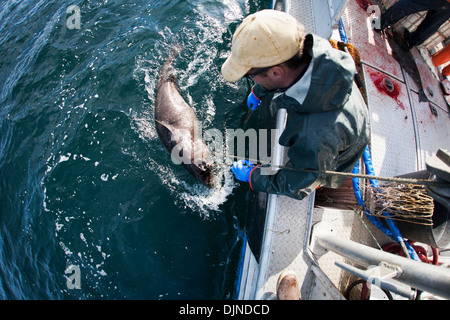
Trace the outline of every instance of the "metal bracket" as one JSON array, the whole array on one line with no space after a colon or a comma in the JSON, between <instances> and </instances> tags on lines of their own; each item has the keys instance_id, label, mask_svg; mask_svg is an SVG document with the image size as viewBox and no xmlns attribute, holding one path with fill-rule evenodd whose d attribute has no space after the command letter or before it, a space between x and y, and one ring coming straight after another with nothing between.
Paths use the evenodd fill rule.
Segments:
<instances>
[{"instance_id":1,"label":"metal bracket","mask_svg":"<svg viewBox=\"0 0 450 320\"><path fill-rule=\"evenodd\" d=\"M365 271L353 266L343 262L335 262L335 265L345 270L366 281L369 288L373 285L402 296L412 300L415 296L415 291L408 286L394 279L402 274L402 270L397 266L392 265L385 262L381 262L378 266L369 266Z\"/></svg>"}]
</instances>

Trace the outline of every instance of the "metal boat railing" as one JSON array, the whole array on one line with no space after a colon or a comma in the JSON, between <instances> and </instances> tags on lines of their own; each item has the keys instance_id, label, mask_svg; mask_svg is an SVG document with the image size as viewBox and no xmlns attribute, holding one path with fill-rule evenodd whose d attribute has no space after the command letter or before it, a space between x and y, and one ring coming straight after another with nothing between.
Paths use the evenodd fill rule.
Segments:
<instances>
[{"instance_id":1,"label":"metal boat railing","mask_svg":"<svg viewBox=\"0 0 450 320\"><path fill-rule=\"evenodd\" d=\"M414 288L446 299L450 299L450 269L410 259L367 246L335 235L331 226L322 222L318 222L313 228L312 237L310 248L315 257L326 252L325 250L330 250L338 254L367 269L363 270L346 263L336 262L337 266L352 273L358 277L363 279L384 289L411 299L415 296Z\"/></svg>"}]
</instances>

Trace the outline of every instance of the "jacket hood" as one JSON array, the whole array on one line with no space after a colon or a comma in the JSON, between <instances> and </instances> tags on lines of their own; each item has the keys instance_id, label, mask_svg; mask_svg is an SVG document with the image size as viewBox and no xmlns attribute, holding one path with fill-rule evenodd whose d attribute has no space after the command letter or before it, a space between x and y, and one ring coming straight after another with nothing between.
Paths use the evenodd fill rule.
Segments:
<instances>
[{"instance_id":1,"label":"jacket hood","mask_svg":"<svg viewBox=\"0 0 450 320\"><path fill-rule=\"evenodd\" d=\"M293 109L299 112L320 112L333 110L341 108L348 99L356 72L355 64L351 56L344 52L332 48L328 40L315 35L310 34L306 36L304 49L312 58L307 70L301 79L287 90L286 89L284 98L289 100L294 99L296 103L283 103L285 107L289 105L288 109Z\"/></svg>"}]
</instances>

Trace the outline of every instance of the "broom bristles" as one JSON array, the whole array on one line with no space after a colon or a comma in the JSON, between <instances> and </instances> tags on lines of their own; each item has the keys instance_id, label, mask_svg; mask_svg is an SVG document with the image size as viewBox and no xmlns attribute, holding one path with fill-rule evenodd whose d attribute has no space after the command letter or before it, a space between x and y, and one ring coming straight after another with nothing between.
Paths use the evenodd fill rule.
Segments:
<instances>
[{"instance_id":1,"label":"broom bristles","mask_svg":"<svg viewBox=\"0 0 450 320\"><path fill-rule=\"evenodd\" d=\"M416 224L427 225L433 225L432 217L434 210L434 205L433 198L427 194L425 187L419 185L401 184L397 185L392 183L390 184L380 185L379 188L370 187L368 192L371 206L369 209L372 214L378 217L386 218L383 212L389 213L391 219L403 221Z\"/></svg>"}]
</instances>

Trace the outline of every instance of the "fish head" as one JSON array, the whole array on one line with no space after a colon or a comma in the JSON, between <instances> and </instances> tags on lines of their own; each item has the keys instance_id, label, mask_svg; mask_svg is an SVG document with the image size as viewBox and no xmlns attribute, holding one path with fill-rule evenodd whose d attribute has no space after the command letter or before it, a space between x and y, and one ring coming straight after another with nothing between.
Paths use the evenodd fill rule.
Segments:
<instances>
[{"instance_id":1,"label":"fish head","mask_svg":"<svg viewBox=\"0 0 450 320\"><path fill-rule=\"evenodd\" d=\"M214 187L214 173L211 155L208 147L204 144L202 140L198 139L194 142L194 148L191 160L194 168L193 168L195 172L194 176L201 182L206 186L210 188Z\"/></svg>"},{"instance_id":2,"label":"fish head","mask_svg":"<svg viewBox=\"0 0 450 320\"><path fill-rule=\"evenodd\" d=\"M206 186L209 188L213 188L214 186L214 172L212 164L209 164L204 161L200 162L202 163L194 164L196 174L196 178Z\"/></svg>"}]
</instances>

